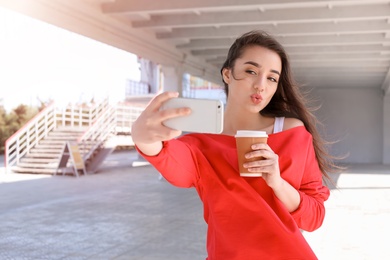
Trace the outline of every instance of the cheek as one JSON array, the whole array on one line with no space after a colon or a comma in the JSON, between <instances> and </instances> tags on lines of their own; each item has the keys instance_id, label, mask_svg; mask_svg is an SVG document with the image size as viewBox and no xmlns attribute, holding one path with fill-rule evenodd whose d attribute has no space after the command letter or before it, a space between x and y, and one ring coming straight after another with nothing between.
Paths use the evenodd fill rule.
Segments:
<instances>
[{"instance_id":1,"label":"cheek","mask_svg":"<svg viewBox=\"0 0 390 260\"><path fill-rule=\"evenodd\" d=\"M267 105L273 97L276 92L277 88L268 88L268 91L266 92L266 96L264 97L266 101Z\"/></svg>"},{"instance_id":2,"label":"cheek","mask_svg":"<svg viewBox=\"0 0 390 260\"><path fill-rule=\"evenodd\" d=\"M246 82L242 80L243 81L231 81L231 83L229 86L229 92L235 93L237 95L244 95L248 93L248 91L251 91L252 87L248 84L246 84Z\"/></svg>"},{"instance_id":3,"label":"cheek","mask_svg":"<svg viewBox=\"0 0 390 260\"><path fill-rule=\"evenodd\" d=\"M240 86L233 84L232 83L229 87L229 93L228 98L231 100L240 101L246 94L247 96L247 91L246 91Z\"/></svg>"},{"instance_id":4,"label":"cheek","mask_svg":"<svg viewBox=\"0 0 390 260\"><path fill-rule=\"evenodd\" d=\"M276 83L275 85L271 86L270 86L269 90L269 94L272 96L276 93L278 86Z\"/></svg>"}]
</instances>

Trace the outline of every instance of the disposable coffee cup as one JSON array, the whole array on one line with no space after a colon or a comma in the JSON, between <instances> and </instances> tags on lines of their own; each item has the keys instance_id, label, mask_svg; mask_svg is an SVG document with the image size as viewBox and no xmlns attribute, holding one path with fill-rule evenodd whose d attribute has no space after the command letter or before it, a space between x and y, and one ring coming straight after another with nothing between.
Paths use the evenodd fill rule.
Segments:
<instances>
[{"instance_id":1,"label":"disposable coffee cup","mask_svg":"<svg viewBox=\"0 0 390 260\"><path fill-rule=\"evenodd\" d=\"M254 150L250 147L254 144L259 143L267 143L268 136L265 131L256 131L242 130L238 130L235 136L237 149L238 161L240 176L247 177L259 177L263 175L260 173L249 172L248 169L243 167L243 163L247 162L259 160L261 158L251 158L249 159L245 158L245 154Z\"/></svg>"}]
</instances>

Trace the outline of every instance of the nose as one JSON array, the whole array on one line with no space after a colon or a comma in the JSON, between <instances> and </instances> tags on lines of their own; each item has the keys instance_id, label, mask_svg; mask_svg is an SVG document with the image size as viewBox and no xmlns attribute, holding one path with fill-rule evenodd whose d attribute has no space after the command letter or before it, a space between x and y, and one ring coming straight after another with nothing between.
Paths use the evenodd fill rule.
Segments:
<instances>
[{"instance_id":1,"label":"nose","mask_svg":"<svg viewBox=\"0 0 390 260\"><path fill-rule=\"evenodd\" d=\"M258 91L262 92L264 91L266 86L267 78L261 75L259 75L259 76L255 78L254 83L254 88L257 89L258 89Z\"/></svg>"}]
</instances>

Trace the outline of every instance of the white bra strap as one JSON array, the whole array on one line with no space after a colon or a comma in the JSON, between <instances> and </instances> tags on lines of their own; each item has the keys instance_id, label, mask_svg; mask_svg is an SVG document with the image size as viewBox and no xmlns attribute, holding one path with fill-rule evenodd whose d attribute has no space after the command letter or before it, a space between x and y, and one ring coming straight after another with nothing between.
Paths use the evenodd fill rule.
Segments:
<instances>
[{"instance_id":1,"label":"white bra strap","mask_svg":"<svg viewBox=\"0 0 390 260\"><path fill-rule=\"evenodd\" d=\"M283 130L284 120L286 118L282 117L276 117L275 120L274 125L274 129L273 133L278 133L282 131Z\"/></svg>"}]
</instances>

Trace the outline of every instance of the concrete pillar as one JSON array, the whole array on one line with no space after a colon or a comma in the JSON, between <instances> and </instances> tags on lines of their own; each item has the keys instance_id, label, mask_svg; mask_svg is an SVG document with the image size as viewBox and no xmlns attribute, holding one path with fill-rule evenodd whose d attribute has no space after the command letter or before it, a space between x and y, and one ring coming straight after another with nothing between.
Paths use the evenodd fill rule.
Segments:
<instances>
[{"instance_id":1,"label":"concrete pillar","mask_svg":"<svg viewBox=\"0 0 390 260\"><path fill-rule=\"evenodd\" d=\"M177 91L181 94L179 95L182 96L183 88L183 71L179 68L172 67L166 66L162 66L161 68L163 75L163 91Z\"/></svg>"},{"instance_id":2,"label":"concrete pillar","mask_svg":"<svg viewBox=\"0 0 390 260\"><path fill-rule=\"evenodd\" d=\"M383 115L383 160L383 164L390 164L390 94L388 94L384 96L383 108L384 106Z\"/></svg>"},{"instance_id":3,"label":"concrete pillar","mask_svg":"<svg viewBox=\"0 0 390 260\"><path fill-rule=\"evenodd\" d=\"M157 93L159 89L159 76L160 78L159 71L159 65L155 63L154 62L143 58L139 58L139 61L141 69L141 82L143 82L147 83L148 87L148 93Z\"/></svg>"}]
</instances>

